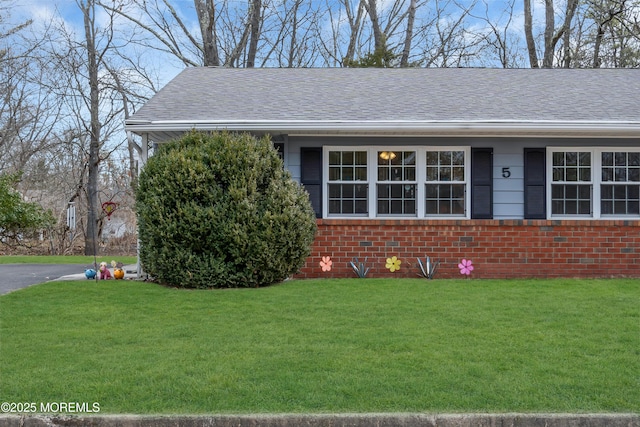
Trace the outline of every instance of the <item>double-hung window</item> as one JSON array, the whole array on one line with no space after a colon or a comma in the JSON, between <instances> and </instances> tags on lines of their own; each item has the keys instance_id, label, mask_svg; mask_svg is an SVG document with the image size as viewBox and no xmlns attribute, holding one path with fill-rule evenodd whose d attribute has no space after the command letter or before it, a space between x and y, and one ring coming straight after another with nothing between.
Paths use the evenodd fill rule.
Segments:
<instances>
[{"instance_id":1,"label":"double-hung window","mask_svg":"<svg viewBox=\"0 0 640 427\"><path fill-rule=\"evenodd\" d=\"M328 209L329 215L351 215L366 216L368 213L368 191L369 187L368 182L368 152L360 150L346 150L344 151L333 151L329 152L329 167L328 174L329 178L328 193Z\"/></svg>"},{"instance_id":2,"label":"double-hung window","mask_svg":"<svg viewBox=\"0 0 640 427\"><path fill-rule=\"evenodd\" d=\"M416 204L416 151L377 151L377 213L379 216L390 215L404 215L413 216L417 215Z\"/></svg>"},{"instance_id":3,"label":"double-hung window","mask_svg":"<svg viewBox=\"0 0 640 427\"><path fill-rule=\"evenodd\" d=\"M640 217L640 149L632 148L554 148L548 148L548 175L550 179L550 190L548 194L550 217L581 218Z\"/></svg>"},{"instance_id":4,"label":"double-hung window","mask_svg":"<svg viewBox=\"0 0 640 427\"><path fill-rule=\"evenodd\" d=\"M601 198L601 215L626 216L631 215L640 216L640 151L633 152L621 151L605 151L601 152L602 175L600 196Z\"/></svg>"},{"instance_id":5,"label":"double-hung window","mask_svg":"<svg viewBox=\"0 0 640 427\"><path fill-rule=\"evenodd\" d=\"M465 151L459 150L446 150L442 151L427 151L426 156L426 215L455 215L466 216L466 189L467 175L465 171L465 166L466 160Z\"/></svg>"},{"instance_id":6,"label":"double-hung window","mask_svg":"<svg viewBox=\"0 0 640 427\"><path fill-rule=\"evenodd\" d=\"M445 218L469 218L470 158L470 147L371 147L324 147L324 159L326 182L325 209L324 216L329 217L351 217L355 216L373 218L377 217L412 218L438 217Z\"/></svg>"}]
</instances>

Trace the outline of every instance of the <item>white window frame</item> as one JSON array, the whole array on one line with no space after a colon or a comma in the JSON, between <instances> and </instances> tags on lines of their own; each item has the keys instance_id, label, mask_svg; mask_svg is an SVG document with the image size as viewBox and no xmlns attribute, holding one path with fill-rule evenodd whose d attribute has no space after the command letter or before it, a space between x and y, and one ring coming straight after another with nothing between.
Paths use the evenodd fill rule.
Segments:
<instances>
[{"instance_id":1,"label":"white window frame","mask_svg":"<svg viewBox=\"0 0 640 427\"><path fill-rule=\"evenodd\" d=\"M639 219L640 215L603 215L601 212L601 186L604 185L614 184L614 182L602 181L602 152L640 152L640 148L632 147L591 147L578 146L574 147L547 147L546 154L546 187L547 219L573 219L577 220L582 219ZM592 172L590 181L592 197L592 213L589 215L552 215L552 195L553 175L553 152L589 152L591 155L591 168Z\"/></svg>"},{"instance_id":2,"label":"white window frame","mask_svg":"<svg viewBox=\"0 0 640 427\"><path fill-rule=\"evenodd\" d=\"M471 146L398 146L371 145L367 146L323 146L323 183L322 200L323 209L322 218L381 219L470 219L471 215ZM464 172L465 198L465 215L426 215L426 159L428 151L463 151L465 158ZM416 215L377 214L377 200L378 184L389 184L391 181L378 181L377 158L379 151L388 151L399 152L416 151L416 176L415 182L416 190ZM329 155L330 151L367 151L367 181L356 181L368 185L368 214L329 214L329 184L334 183L339 184L343 181L329 181Z\"/></svg>"}]
</instances>

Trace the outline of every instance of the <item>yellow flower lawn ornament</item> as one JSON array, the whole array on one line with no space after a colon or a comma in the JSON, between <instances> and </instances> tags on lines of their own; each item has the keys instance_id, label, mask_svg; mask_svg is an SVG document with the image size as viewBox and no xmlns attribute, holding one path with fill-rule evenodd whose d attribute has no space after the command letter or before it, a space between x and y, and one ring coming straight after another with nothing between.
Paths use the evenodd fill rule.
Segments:
<instances>
[{"instance_id":1,"label":"yellow flower lawn ornament","mask_svg":"<svg viewBox=\"0 0 640 427\"><path fill-rule=\"evenodd\" d=\"M387 268L392 272L396 271L400 269L400 265L402 261L396 258L398 257L394 256L386 259L386 268Z\"/></svg>"}]
</instances>

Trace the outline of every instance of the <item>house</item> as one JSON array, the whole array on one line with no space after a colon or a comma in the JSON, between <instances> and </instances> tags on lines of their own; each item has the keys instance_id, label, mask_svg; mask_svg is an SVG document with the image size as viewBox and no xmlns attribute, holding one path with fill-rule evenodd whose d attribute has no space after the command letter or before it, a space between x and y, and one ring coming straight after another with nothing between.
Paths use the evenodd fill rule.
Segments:
<instances>
[{"instance_id":1,"label":"house","mask_svg":"<svg viewBox=\"0 0 640 427\"><path fill-rule=\"evenodd\" d=\"M318 231L312 253L299 277L353 276L348 262L357 257L368 262L372 277L395 275L417 277L417 258L428 256L442 262L438 277L459 277L458 264L462 257L474 261L473 277L640 277L640 71L629 69L240 69L202 67L185 69L126 122L126 130L142 136L145 156L152 145L172 139L191 129L245 131L259 135L270 134L292 176L307 188L318 219ZM394 256L402 261L401 269L392 273L385 266L385 259ZM331 256L334 268L324 273L318 265L323 256Z\"/></svg>"}]
</instances>

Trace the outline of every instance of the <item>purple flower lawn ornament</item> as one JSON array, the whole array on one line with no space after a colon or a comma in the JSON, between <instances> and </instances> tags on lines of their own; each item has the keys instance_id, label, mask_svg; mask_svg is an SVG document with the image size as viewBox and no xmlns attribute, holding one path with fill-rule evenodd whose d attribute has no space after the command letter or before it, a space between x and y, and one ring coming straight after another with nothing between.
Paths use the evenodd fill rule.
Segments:
<instances>
[{"instance_id":1,"label":"purple flower lawn ornament","mask_svg":"<svg viewBox=\"0 0 640 427\"><path fill-rule=\"evenodd\" d=\"M460 270L460 274L466 275L469 276L474 269L473 265L471 260L462 259L460 264L459 262L458 267Z\"/></svg>"}]
</instances>

